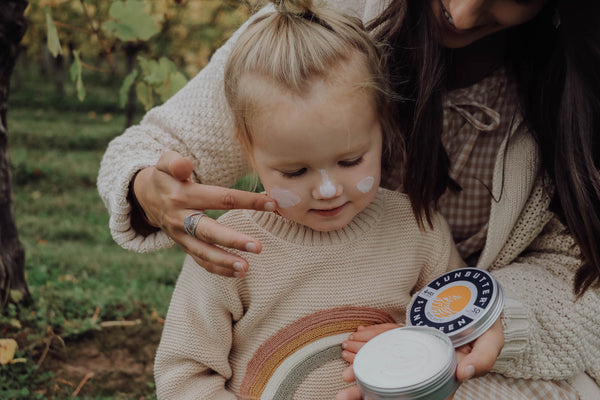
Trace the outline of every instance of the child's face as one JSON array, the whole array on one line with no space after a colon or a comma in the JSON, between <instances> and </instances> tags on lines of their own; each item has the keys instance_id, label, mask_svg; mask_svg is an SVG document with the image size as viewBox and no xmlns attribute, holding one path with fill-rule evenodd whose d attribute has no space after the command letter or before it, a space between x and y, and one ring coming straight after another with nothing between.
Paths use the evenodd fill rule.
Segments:
<instances>
[{"instance_id":1,"label":"child's face","mask_svg":"<svg viewBox=\"0 0 600 400\"><path fill-rule=\"evenodd\" d=\"M329 231L344 227L371 202L375 195L380 182L382 142L382 135L373 95L370 90L355 88L350 82L359 82L360 74L356 71L346 71L342 80L333 83L320 81L313 82L305 97L294 96L280 89L272 88L260 103L260 112L253 118L251 126L254 143L251 150L254 165L268 194L277 201L279 213L285 217L319 231Z\"/></svg>"}]
</instances>

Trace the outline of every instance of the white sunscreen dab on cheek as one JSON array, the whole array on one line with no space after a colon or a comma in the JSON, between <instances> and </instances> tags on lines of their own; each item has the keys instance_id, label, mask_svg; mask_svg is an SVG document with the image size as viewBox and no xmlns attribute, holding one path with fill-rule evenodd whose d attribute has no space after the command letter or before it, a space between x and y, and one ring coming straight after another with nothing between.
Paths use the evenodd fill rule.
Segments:
<instances>
[{"instance_id":1,"label":"white sunscreen dab on cheek","mask_svg":"<svg viewBox=\"0 0 600 400\"><path fill-rule=\"evenodd\" d=\"M365 193L369 192L372 188L376 179L373 177L366 177L357 183L356 187L360 192Z\"/></svg>"},{"instance_id":2,"label":"white sunscreen dab on cheek","mask_svg":"<svg viewBox=\"0 0 600 400\"><path fill-rule=\"evenodd\" d=\"M292 207L300 203L301 199L298 195L288 190L282 189L278 187L274 187L269 194L277 203L278 207L285 208Z\"/></svg>"},{"instance_id":3,"label":"white sunscreen dab on cheek","mask_svg":"<svg viewBox=\"0 0 600 400\"><path fill-rule=\"evenodd\" d=\"M336 188L335 187L329 179L328 175L324 169L321 169L320 172L322 176L323 180L323 182L319 189L322 196L328 198L335 196L336 192Z\"/></svg>"}]
</instances>

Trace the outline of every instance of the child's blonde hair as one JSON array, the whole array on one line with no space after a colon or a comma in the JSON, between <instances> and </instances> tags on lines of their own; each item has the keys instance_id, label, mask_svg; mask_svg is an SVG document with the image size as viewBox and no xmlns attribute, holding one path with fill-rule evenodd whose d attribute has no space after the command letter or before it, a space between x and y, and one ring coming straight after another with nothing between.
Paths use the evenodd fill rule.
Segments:
<instances>
[{"instance_id":1,"label":"child's blonde hair","mask_svg":"<svg viewBox=\"0 0 600 400\"><path fill-rule=\"evenodd\" d=\"M371 91L374 97L381 125L383 137L384 158L391 155L393 142L399 140L399 135L392 139L392 119L389 115L388 80L382 66L380 51L375 42L365 30L362 23L359 19L340 14L311 0L272 0L277 11L259 17L248 26L247 30L242 33L233 49L225 69L225 94L233 115L236 137L250 155L253 142L249 129L250 121L259 94L245 89L241 83L242 79L249 76L265 79L279 87L300 95L309 86L311 79L335 77L337 67L342 66L358 54L362 58L368 74L367 79L360 83L360 87Z\"/></svg>"}]
</instances>

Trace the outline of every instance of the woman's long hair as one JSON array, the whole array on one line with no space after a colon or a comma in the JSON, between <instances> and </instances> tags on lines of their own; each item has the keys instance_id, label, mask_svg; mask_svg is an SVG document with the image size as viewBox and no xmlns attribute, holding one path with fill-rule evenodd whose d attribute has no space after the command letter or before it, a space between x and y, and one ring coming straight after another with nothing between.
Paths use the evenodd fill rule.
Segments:
<instances>
[{"instance_id":1,"label":"woman's long hair","mask_svg":"<svg viewBox=\"0 0 600 400\"><path fill-rule=\"evenodd\" d=\"M600 109L600 3L596 0L551 0L534 19L508 31L507 67L517 80L523 113L540 148L543 167L556 189L552 208L564 221L580 247L584 261L575 276L574 290L579 296L590 287L600 286ZM444 85L444 52L438 47L427 1L417 0L394 1L370 26L378 38L389 45L387 64L393 79L393 87L404 100L395 104L399 124L405 139L407 157L405 165L404 188L412 200L415 214L429 218L432 207L452 182L448 176L448 158L441 143L442 120L441 91Z\"/></svg>"}]
</instances>

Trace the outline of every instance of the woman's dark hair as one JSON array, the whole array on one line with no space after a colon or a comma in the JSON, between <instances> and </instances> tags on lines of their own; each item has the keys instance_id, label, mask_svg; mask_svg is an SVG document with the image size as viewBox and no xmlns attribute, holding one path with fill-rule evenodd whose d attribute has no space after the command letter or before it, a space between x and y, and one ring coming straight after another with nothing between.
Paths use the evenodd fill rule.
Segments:
<instances>
[{"instance_id":1,"label":"woman's dark hair","mask_svg":"<svg viewBox=\"0 0 600 400\"><path fill-rule=\"evenodd\" d=\"M577 272L574 284L574 292L579 296L590 287L600 285L600 153L600 22L600 2L596 0L555 0L549 2L535 18L525 24L508 30L507 68L516 77L521 99L521 108L541 151L542 165L555 188L553 209L564 221L581 249L584 262ZM392 77L393 88L404 101L397 101L394 107L405 140L407 157L404 167L403 186L412 200L415 216L430 221L432 207L448 187L454 185L448 176L448 159L441 142L442 121L441 90L444 86L444 51L438 46L427 2L420 0L398 0L390 3L389 7L370 25L378 39L388 44L387 66Z\"/></svg>"}]
</instances>

